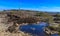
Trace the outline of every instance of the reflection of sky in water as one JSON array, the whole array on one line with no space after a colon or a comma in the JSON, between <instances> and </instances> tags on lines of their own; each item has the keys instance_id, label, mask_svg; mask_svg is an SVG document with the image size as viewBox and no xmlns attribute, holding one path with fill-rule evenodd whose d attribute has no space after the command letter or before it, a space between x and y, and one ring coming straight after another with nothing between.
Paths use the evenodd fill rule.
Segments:
<instances>
[{"instance_id":1,"label":"reflection of sky in water","mask_svg":"<svg viewBox=\"0 0 60 36\"><path fill-rule=\"evenodd\" d=\"M50 36L58 36L58 34L53 34Z\"/></svg>"},{"instance_id":2,"label":"reflection of sky in water","mask_svg":"<svg viewBox=\"0 0 60 36\"><path fill-rule=\"evenodd\" d=\"M46 35L43 30L43 28L47 26L47 23L42 22L38 24L26 25L21 26L21 28L19 28L21 31L33 34L36 34L33 36L37 35L38 36L45 36ZM53 34L52 36L54 36Z\"/></svg>"}]
</instances>

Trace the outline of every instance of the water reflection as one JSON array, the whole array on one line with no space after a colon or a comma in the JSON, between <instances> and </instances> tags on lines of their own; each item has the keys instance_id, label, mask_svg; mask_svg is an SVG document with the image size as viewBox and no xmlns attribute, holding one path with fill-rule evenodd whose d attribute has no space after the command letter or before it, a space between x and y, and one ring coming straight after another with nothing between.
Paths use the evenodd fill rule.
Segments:
<instances>
[{"instance_id":1,"label":"water reflection","mask_svg":"<svg viewBox=\"0 0 60 36\"><path fill-rule=\"evenodd\" d=\"M33 34L33 36L37 36L35 35L40 36L49 36L44 33L44 28L48 26L48 24L44 22L40 22L42 23L34 24L26 25L20 26L20 28L19 29L24 32ZM50 35L53 36L55 35Z\"/></svg>"}]
</instances>

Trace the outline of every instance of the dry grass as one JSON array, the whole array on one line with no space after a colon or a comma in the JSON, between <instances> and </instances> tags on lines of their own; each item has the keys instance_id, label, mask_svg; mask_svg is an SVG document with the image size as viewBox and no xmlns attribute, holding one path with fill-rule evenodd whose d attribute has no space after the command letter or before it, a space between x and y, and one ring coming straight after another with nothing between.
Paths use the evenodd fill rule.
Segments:
<instances>
[{"instance_id":1,"label":"dry grass","mask_svg":"<svg viewBox=\"0 0 60 36\"><path fill-rule=\"evenodd\" d=\"M33 36L27 33L25 33L21 31L18 32L20 33L14 33L6 32L6 29L10 26L12 25L9 25L13 23L6 24L5 22L6 22L4 17L1 17L3 15L0 15L0 32L0 36ZM4 24L3 22L4 20Z\"/></svg>"},{"instance_id":2,"label":"dry grass","mask_svg":"<svg viewBox=\"0 0 60 36\"><path fill-rule=\"evenodd\" d=\"M29 35L28 33L19 32L21 33L16 33L4 32L0 32L0 36L31 36L33 35Z\"/></svg>"}]
</instances>

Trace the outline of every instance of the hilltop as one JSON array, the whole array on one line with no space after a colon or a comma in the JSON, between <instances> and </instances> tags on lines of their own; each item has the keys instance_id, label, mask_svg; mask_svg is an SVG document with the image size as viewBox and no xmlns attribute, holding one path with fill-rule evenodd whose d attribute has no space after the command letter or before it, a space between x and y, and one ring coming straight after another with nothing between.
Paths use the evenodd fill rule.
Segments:
<instances>
[{"instance_id":1,"label":"hilltop","mask_svg":"<svg viewBox=\"0 0 60 36\"><path fill-rule=\"evenodd\" d=\"M37 22L42 22L43 21L43 22L46 22L52 24L52 23L55 23L55 20L54 17L57 17L58 16L59 17L60 16L59 14L59 12L55 13L54 12L33 11L33 10L4 10L4 11L0 11L0 26L3 27L0 29L1 31L0 32L2 34L4 33L5 34L5 33L9 33L9 34L6 35L10 35L11 34L11 35L14 35L10 33L12 29L13 30L12 32L14 31L14 32L17 32L16 30L14 30L18 26L18 27L22 25L28 24L27 23L37 23ZM27 35L27 36L29 35L31 36L30 34L26 33L20 31L20 35ZM9 32L5 32L5 31L9 31ZM58 25L59 23L57 23ZM13 28L11 28L12 26ZM8 28L9 30L7 30ZM18 26L18 25L20 25ZM4 31L2 32L2 31ZM25 23L25 24L24 23ZM53 25L54 26L54 25ZM9 28L10 28L10 29ZM4 33L5 32L5 33ZM15 35L15 34L14 34ZM18 35L18 34L17 34ZM28 34L28 35L27 34Z\"/></svg>"}]
</instances>

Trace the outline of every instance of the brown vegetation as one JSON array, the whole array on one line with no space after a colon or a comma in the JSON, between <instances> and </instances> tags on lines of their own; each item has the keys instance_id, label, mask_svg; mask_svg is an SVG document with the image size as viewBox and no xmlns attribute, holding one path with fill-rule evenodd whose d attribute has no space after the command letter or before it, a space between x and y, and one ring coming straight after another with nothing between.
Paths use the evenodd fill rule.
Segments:
<instances>
[{"instance_id":1,"label":"brown vegetation","mask_svg":"<svg viewBox=\"0 0 60 36\"><path fill-rule=\"evenodd\" d=\"M38 23L36 22L40 21L40 19L36 17L32 16L34 17L30 16L26 17L26 14L24 17L23 15L21 16L9 13L8 15L7 13L7 17L9 17L8 20L8 22L13 22L14 24L13 25L8 27L7 31L11 32L11 33L16 31L16 27L20 27L15 24L17 23L19 25L23 23L29 23L27 24Z\"/></svg>"}]
</instances>

